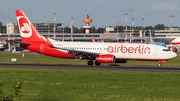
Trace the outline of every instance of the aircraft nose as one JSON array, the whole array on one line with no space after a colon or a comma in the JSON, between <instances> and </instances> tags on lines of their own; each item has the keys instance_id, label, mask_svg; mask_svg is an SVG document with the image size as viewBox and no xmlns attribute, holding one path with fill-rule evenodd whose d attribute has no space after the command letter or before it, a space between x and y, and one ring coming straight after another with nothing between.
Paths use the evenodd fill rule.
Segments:
<instances>
[{"instance_id":1,"label":"aircraft nose","mask_svg":"<svg viewBox=\"0 0 180 101\"><path fill-rule=\"evenodd\" d=\"M173 58L177 57L177 54L175 52L171 52L170 54L171 58Z\"/></svg>"}]
</instances>

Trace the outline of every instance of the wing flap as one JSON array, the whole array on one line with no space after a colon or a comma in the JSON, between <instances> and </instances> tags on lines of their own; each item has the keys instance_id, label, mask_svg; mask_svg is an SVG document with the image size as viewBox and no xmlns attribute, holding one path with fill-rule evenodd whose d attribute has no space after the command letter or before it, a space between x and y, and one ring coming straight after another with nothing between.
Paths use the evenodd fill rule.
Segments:
<instances>
[{"instance_id":1,"label":"wing flap","mask_svg":"<svg viewBox=\"0 0 180 101\"><path fill-rule=\"evenodd\" d=\"M83 58L91 57L89 58L97 58L95 57L99 56L100 53L89 52L85 51L77 50L69 49L65 49L59 48L61 50L69 51L67 52L71 55L67 56L70 57L74 55L76 55L76 59L80 58L81 56L81 60ZM57 48L56 46L55 48Z\"/></svg>"}]
</instances>

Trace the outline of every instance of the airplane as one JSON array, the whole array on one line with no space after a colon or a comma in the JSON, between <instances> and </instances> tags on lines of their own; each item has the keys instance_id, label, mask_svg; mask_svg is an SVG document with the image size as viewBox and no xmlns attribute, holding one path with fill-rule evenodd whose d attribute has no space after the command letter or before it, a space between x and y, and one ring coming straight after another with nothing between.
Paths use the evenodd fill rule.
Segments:
<instances>
[{"instance_id":1,"label":"airplane","mask_svg":"<svg viewBox=\"0 0 180 101\"><path fill-rule=\"evenodd\" d=\"M157 61L159 62L159 66L161 66L161 63L167 62L169 60L176 57L178 55L177 54L169 50L168 48L161 46L150 44L129 43L108 43L88 42L76 42L58 41L45 37L41 36L26 16L23 12L22 10L15 10L16 13L18 24L19 29L22 41L18 42L22 48L30 50L32 52L36 52L41 54L59 58L78 59L85 59L90 60L86 63L90 66L94 64L93 60L95 60L95 65L98 66L102 63L126 63L128 59L129 60L148 61Z\"/></svg>"},{"instance_id":2,"label":"airplane","mask_svg":"<svg viewBox=\"0 0 180 101\"><path fill-rule=\"evenodd\" d=\"M177 46L180 46L180 37L178 37L172 41L172 45L173 44Z\"/></svg>"},{"instance_id":3,"label":"airplane","mask_svg":"<svg viewBox=\"0 0 180 101\"><path fill-rule=\"evenodd\" d=\"M166 47L166 44L162 42L155 42L152 40L151 29L149 29L150 35L150 40L149 44L153 44L162 46Z\"/></svg>"}]
</instances>

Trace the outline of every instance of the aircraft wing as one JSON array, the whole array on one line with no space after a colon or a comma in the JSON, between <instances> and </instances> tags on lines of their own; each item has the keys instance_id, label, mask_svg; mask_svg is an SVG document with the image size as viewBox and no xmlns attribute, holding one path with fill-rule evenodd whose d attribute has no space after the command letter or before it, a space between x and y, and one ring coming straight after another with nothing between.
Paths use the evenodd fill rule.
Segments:
<instances>
[{"instance_id":1,"label":"aircraft wing","mask_svg":"<svg viewBox=\"0 0 180 101\"><path fill-rule=\"evenodd\" d=\"M71 55L68 56L70 57L74 55L76 55L76 58L74 59L79 59L79 58L83 59L88 58L92 58L93 59L99 56L100 53L89 52L85 51L76 50L70 49L64 49L58 48L61 50L69 51L67 52ZM57 48L56 46L55 48Z\"/></svg>"}]
</instances>

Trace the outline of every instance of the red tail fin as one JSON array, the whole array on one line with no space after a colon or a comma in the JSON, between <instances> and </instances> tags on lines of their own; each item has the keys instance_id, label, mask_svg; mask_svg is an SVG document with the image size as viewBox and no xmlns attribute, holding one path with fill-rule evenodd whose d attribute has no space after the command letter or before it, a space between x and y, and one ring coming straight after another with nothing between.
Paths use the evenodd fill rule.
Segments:
<instances>
[{"instance_id":1,"label":"red tail fin","mask_svg":"<svg viewBox=\"0 0 180 101\"><path fill-rule=\"evenodd\" d=\"M22 42L29 43L33 42L34 41L44 41L42 37L34 27L32 24L23 12L22 10L18 10L14 11L16 12L17 19L19 27L20 34L22 39Z\"/></svg>"},{"instance_id":2,"label":"red tail fin","mask_svg":"<svg viewBox=\"0 0 180 101\"><path fill-rule=\"evenodd\" d=\"M92 42L95 42L94 38L92 38Z\"/></svg>"}]
</instances>

